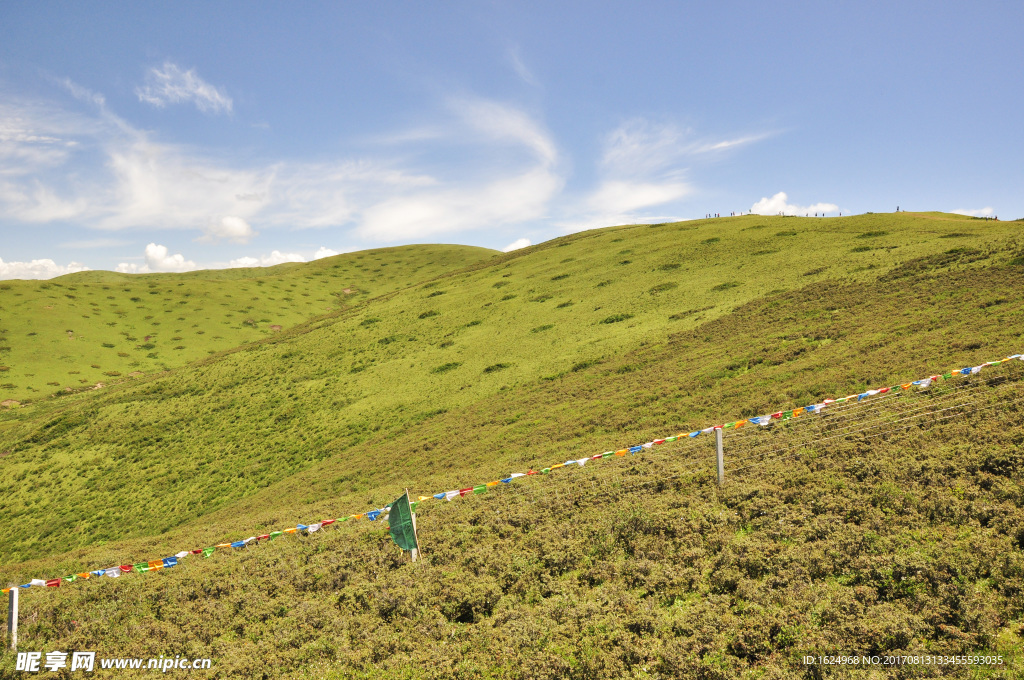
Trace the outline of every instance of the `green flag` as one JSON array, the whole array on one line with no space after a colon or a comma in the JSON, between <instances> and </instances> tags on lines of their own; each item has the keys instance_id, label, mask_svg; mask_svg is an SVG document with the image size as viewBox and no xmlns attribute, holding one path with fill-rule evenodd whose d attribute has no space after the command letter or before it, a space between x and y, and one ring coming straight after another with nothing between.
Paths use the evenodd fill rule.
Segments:
<instances>
[{"instance_id":1,"label":"green flag","mask_svg":"<svg viewBox=\"0 0 1024 680\"><path fill-rule=\"evenodd\" d=\"M416 539L412 523L412 512L407 494L392 502L389 519L391 536L397 545L404 550L410 550L417 549Z\"/></svg>"}]
</instances>

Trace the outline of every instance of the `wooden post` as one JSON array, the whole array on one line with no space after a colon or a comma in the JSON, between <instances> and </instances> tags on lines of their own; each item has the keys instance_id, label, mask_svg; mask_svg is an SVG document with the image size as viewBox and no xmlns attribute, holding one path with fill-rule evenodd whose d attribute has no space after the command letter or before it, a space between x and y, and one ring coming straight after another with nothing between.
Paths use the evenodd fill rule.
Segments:
<instances>
[{"instance_id":1,"label":"wooden post","mask_svg":"<svg viewBox=\"0 0 1024 680\"><path fill-rule=\"evenodd\" d=\"M13 652L17 650L18 603L18 595L20 588L16 585L12 585L9 591L8 629L10 643L10 648Z\"/></svg>"},{"instance_id":2,"label":"wooden post","mask_svg":"<svg viewBox=\"0 0 1024 680\"><path fill-rule=\"evenodd\" d=\"M411 518L412 524L414 531L414 538L416 542L416 548L411 551L411 561L414 562L416 561L419 555L420 550L419 549L418 537L416 527L416 522L415 513L411 511ZM405 489L406 496L410 503L411 508L411 500L408 495L408 489Z\"/></svg>"},{"instance_id":3,"label":"wooden post","mask_svg":"<svg viewBox=\"0 0 1024 680\"><path fill-rule=\"evenodd\" d=\"M720 427L715 429L716 435L717 457L717 478L719 487L724 485L724 462L723 439L723 431Z\"/></svg>"}]
</instances>

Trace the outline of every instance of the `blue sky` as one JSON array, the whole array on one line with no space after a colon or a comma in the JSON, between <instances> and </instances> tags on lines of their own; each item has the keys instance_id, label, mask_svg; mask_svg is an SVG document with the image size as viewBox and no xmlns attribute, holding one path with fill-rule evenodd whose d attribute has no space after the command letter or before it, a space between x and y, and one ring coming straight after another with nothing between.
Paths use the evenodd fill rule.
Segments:
<instances>
[{"instance_id":1,"label":"blue sky","mask_svg":"<svg viewBox=\"0 0 1024 680\"><path fill-rule=\"evenodd\" d=\"M86 3L6 2L0 5L0 278L43 278L82 268L143 272L275 263L379 246L429 242L463 243L503 249L593 227L694 218L735 211L853 213L896 209L960 211L1024 218L1024 40L1024 5L1016 2L942 3L636 3L492 2L430 3Z\"/></svg>"}]
</instances>

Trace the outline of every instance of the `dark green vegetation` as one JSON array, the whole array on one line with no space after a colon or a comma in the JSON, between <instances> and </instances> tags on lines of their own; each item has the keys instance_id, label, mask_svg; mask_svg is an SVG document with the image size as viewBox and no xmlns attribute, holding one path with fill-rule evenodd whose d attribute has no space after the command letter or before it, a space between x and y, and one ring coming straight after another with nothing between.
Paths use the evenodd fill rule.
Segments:
<instances>
[{"instance_id":1,"label":"dark green vegetation","mask_svg":"<svg viewBox=\"0 0 1024 680\"><path fill-rule=\"evenodd\" d=\"M440 279L333 313L286 333L156 376L6 411L0 423L0 534L3 583L149 559L273 529L378 508L406 488L425 495L712 424L904 381L1018 352L1022 349L1021 248L1010 225L902 213L823 220L752 217L588 232L475 264ZM563 470L449 503L429 501L418 512L424 561L410 566L389 543L383 524L351 523L206 559L190 558L174 570L23 592L23 649L98 649L111 654L211 656L220 676L397 677L808 677L802 654L999 652L1010 662L990 677L1014 677L1024 624L1024 518L1021 383L989 388L979 382L979 414L868 440L855 436L732 474L723 491L713 485L709 438ZM936 669L906 667L892 677L932 677ZM862 233L885 231L870 238L871 252L851 253ZM983 674L960 666L940 672L965 677ZM988 371L1020 377L1017 362ZM740 432L729 455L743 457Z\"/></svg>"}]
</instances>

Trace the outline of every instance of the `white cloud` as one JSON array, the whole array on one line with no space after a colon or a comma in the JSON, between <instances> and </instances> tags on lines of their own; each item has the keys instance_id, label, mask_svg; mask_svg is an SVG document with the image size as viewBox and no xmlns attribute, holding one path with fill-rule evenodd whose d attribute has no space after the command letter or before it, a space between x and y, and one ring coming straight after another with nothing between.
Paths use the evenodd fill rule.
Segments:
<instances>
[{"instance_id":1,"label":"white cloud","mask_svg":"<svg viewBox=\"0 0 1024 680\"><path fill-rule=\"evenodd\" d=\"M530 246L531 244L531 240L524 238L519 238L506 246L502 248L502 252L509 252Z\"/></svg>"},{"instance_id":2,"label":"white cloud","mask_svg":"<svg viewBox=\"0 0 1024 680\"><path fill-rule=\"evenodd\" d=\"M836 204L826 203L817 203L805 206L788 203L788 195L784 192L778 192L770 198L763 197L750 208L752 213L764 215L776 215L780 213L791 215L822 213L833 213L838 212L839 208Z\"/></svg>"},{"instance_id":3,"label":"white cloud","mask_svg":"<svg viewBox=\"0 0 1024 680\"><path fill-rule=\"evenodd\" d=\"M129 273L133 274L159 272L184 272L194 270L198 268L195 262L188 260L181 254L170 254L169 249L165 246L149 242L144 251L145 264L141 265L134 263L120 263L115 270L122 273Z\"/></svg>"},{"instance_id":4,"label":"white cloud","mask_svg":"<svg viewBox=\"0 0 1024 680\"><path fill-rule=\"evenodd\" d=\"M188 230L201 242L251 243L258 231L339 228L370 243L418 240L443 234L548 221L571 230L587 226L669 220L683 211L675 205L693 194L686 163L760 139L753 135L720 141L701 139L685 128L638 119L628 121L605 137L596 181L584 192L564 198L566 168L557 144L538 116L506 103L471 97L450 98L434 119L413 121L408 133L359 140L367 155L302 160L272 159L256 163L233 160L181 144L168 143L112 114L103 97L65 80L60 84L89 110L72 114L67 107L0 97L0 212L8 223L43 224L60 220L96 230ZM225 111L216 96L223 93L169 62L151 72L151 80L140 94L164 105L180 100ZM429 159L444 156L444 165L432 164Z\"/></svg>"},{"instance_id":5,"label":"white cloud","mask_svg":"<svg viewBox=\"0 0 1024 680\"><path fill-rule=\"evenodd\" d=\"M459 98L450 100L450 107L461 116L464 121L480 133L492 139L522 145L533 150L539 159L546 164L553 164L557 157L556 147L552 138L539 124L517 108L494 101L476 98Z\"/></svg>"},{"instance_id":6,"label":"white cloud","mask_svg":"<svg viewBox=\"0 0 1024 680\"><path fill-rule=\"evenodd\" d=\"M323 246L321 246L315 252L313 256L313 260L322 259L322 258L335 256L340 254L340 252Z\"/></svg>"},{"instance_id":7,"label":"white cloud","mask_svg":"<svg viewBox=\"0 0 1024 680\"><path fill-rule=\"evenodd\" d=\"M694 193L693 185L685 179L689 171L686 166L696 154L705 153L713 147L728 148L729 142L711 142L696 140L691 130L670 124L657 123L641 118L634 118L622 124L605 137L599 168L602 177L596 187L579 201L571 217L557 223L566 233L612 225L657 222L678 219L671 214L673 204L677 204Z\"/></svg>"},{"instance_id":8,"label":"white cloud","mask_svg":"<svg viewBox=\"0 0 1024 680\"><path fill-rule=\"evenodd\" d=\"M136 94L140 101L162 108L170 104L191 102L201 111L207 113L231 113L233 105L232 99L224 92L200 78L193 69L185 71L173 63L168 61L160 68L153 67L147 72L144 86L136 88Z\"/></svg>"},{"instance_id":9,"label":"white cloud","mask_svg":"<svg viewBox=\"0 0 1024 680\"><path fill-rule=\"evenodd\" d=\"M529 167L503 172L498 177L473 179L457 184L435 180L425 183L429 191L420 190L416 187L397 187L392 196L376 201L359 211L356 217L358 234L368 240L394 241L421 238L435 234L486 228L538 219L546 216L549 204L561 191L565 181L556 169L558 154L554 140L537 122L516 108L488 100L462 98L451 100L449 104L467 126L486 142L507 144L531 154L532 162Z\"/></svg>"},{"instance_id":10,"label":"white cloud","mask_svg":"<svg viewBox=\"0 0 1024 680\"><path fill-rule=\"evenodd\" d=\"M681 199L691 192L690 186L683 181L642 182L622 181L604 181L588 199L588 206L597 211L609 214L631 213L636 210L655 206Z\"/></svg>"},{"instance_id":11,"label":"white cloud","mask_svg":"<svg viewBox=\"0 0 1024 680\"><path fill-rule=\"evenodd\" d=\"M240 244L248 243L256 233L248 223L243 218L235 216L226 216L206 227L204 235L197 240L203 242L215 243L221 240L226 240Z\"/></svg>"},{"instance_id":12,"label":"white cloud","mask_svg":"<svg viewBox=\"0 0 1024 680\"><path fill-rule=\"evenodd\" d=\"M47 279L71 273L83 271L89 271L89 268L80 263L72 262L65 266L57 265L53 259L38 259L25 262L5 262L0 258L0 279Z\"/></svg>"},{"instance_id":13,"label":"white cloud","mask_svg":"<svg viewBox=\"0 0 1024 680\"><path fill-rule=\"evenodd\" d=\"M156 271L167 271L180 272L193 270L197 268L195 263L185 259L181 253L170 255L169 250L166 246L151 243L146 246L144 253L145 259L151 270Z\"/></svg>"},{"instance_id":14,"label":"white cloud","mask_svg":"<svg viewBox=\"0 0 1024 680\"><path fill-rule=\"evenodd\" d=\"M382 201L363 211L357 232L364 238L391 242L418 238L441 233L490 228L500 225L518 223L543 217L546 213L548 204L562 188L563 179L546 167L538 167L520 175L496 180L479 186L459 187L404 195Z\"/></svg>"},{"instance_id":15,"label":"white cloud","mask_svg":"<svg viewBox=\"0 0 1024 680\"><path fill-rule=\"evenodd\" d=\"M763 133L722 140L698 139L693 130L668 123L658 123L642 118L634 118L623 123L606 137L601 164L605 171L620 176L646 176L678 167L681 162L717 152L724 152L766 139L774 133Z\"/></svg>"},{"instance_id":16,"label":"white cloud","mask_svg":"<svg viewBox=\"0 0 1024 680\"><path fill-rule=\"evenodd\" d=\"M762 134L749 135L736 138L723 140L715 142L710 141L696 144L692 147L692 152L696 154L710 153L729 150L760 141L770 137L775 133L760 133Z\"/></svg>"},{"instance_id":17,"label":"white cloud","mask_svg":"<svg viewBox=\"0 0 1024 680\"><path fill-rule=\"evenodd\" d=\"M966 216L985 217L991 217L995 215L993 208L989 207L986 207L979 210L965 210L963 209L953 210L952 213Z\"/></svg>"},{"instance_id":18,"label":"white cloud","mask_svg":"<svg viewBox=\"0 0 1024 680\"><path fill-rule=\"evenodd\" d=\"M645 176L662 171L675 163L685 154L687 147L685 140L689 132L671 125L656 124L641 118L635 118L619 126L606 137L601 164L605 171L620 176Z\"/></svg>"},{"instance_id":19,"label":"white cloud","mask_svg":"<svg viewBox=\"0 0 1024 680\"><path fill-rule=\"evenodd\" d=\"M245 256L240 258L231 260L228 266L232 268L247 267L262 267L271 266L288 262L297 262L301 263L306 261L304 257L295 253L283 253L275 249L270 255L262 255L258 257Z\"/></svg>"}]
</instances>

